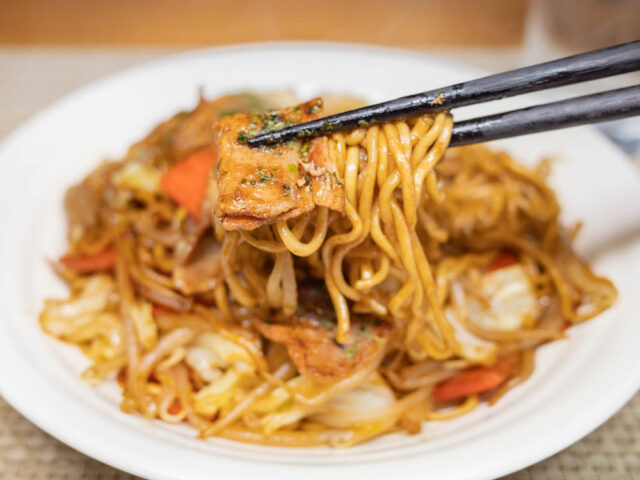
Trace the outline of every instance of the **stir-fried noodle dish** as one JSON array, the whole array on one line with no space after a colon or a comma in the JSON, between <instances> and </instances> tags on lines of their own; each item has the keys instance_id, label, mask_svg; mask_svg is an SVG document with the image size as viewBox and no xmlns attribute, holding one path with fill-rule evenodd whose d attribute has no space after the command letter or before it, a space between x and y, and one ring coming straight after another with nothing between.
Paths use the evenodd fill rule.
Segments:
<instances>
[{"instance_id":1,"label":"stir-fried noodle dish","mask_svg":"<svg viewBox=\"0 0 640 480\"><path fill-rule=\"evenodd\" d=\"M535 368L535 349L548 342L564 338L568 327L594 317L616 301L614 284L594 274L569 246L578 228L564 228L558 223L559 205L545 180L549 162L527 169L505 154L477 145L447 150L453 123L449 113L429 115L271 147L249 148L247 138L357 106L358 100L331 96L298 104L288 93L230 95L212 101L201 99L193 111L181 112L162 123L118 161L105 162L67 192L64 200L68 221L68 251L51 265L69 287L69 298L46 300L39 320L45 332L81 348L91 363L82 376L90 384L117 380L122 390L121 411L171 423L188 422L202 438L221 437L246 442L285 446L350 446L388 432L416 434L433 422L464 415L483 402L492 404L527 379Z\"/></svg>"}]
</instances>

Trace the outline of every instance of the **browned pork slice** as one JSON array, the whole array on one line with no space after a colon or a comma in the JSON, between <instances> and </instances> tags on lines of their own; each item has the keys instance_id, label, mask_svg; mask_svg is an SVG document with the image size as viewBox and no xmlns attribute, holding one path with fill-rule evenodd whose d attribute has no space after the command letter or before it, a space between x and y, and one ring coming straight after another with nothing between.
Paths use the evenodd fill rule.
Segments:
<instances>
[{"instance_id":1,"label":"browned pork slice","mask_svg":"<svg viewBox=\"0 0 640 480\"><path fill-rule=\"evenodd\" d=\"M334 164L329 156L328 141L324 136L307 142L293 141L272 147L251 148L246 145L247 139L264 132L315 119L321 116L322 104L320 99L315 99L303 104L276 111L241 113L224 117L216 123L215 134L219 157L216 178L217 185L214 211L226 230L246 229L250 230L280 219L292 218L312 210L316 205L323 206L342 212L344 208L344 192Z\"/></svg>"},{"instance_id":2,"label":"browned pork slice","mask_svg":"<svg viewBox=\"0 0 640 480\"><path fill-rule=\"evenodd\" d=\"M187 295L212 291L218 283L223 280L221 245L217 241L211 230L205 230L185 257L180 262L176 262L172 275L176 287L183 293Z\"/></svg>"},{"instance_id":3,"label":"browned pork slice","mask_svg":"<svg viewBox=\"0 0 640 480\"><path fill-rule=\"evenodd\" d=\"M289 355L299 372L312 380L320 382L334 382L350 376L360 369L379 359L393 328L389 323L369 315L355 316L352 321L347 340L343 345L336 341L337 329L334 310L323 286L317 283L311 286L307 283L300 286L300 306L294 318L281 323L271 323L261 322L257 324L258 330L271 341L284 344L288 351Z\"/></svg>"}]
</instances>

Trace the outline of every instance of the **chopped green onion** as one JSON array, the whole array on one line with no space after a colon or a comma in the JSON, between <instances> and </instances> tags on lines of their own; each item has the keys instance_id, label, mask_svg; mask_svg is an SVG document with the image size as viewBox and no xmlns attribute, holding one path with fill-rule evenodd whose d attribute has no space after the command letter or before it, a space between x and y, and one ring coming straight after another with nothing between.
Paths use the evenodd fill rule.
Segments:
<instances>
[{"instance_id":1,"label":"chopped green onion","mask_svg":"<svg viewBox=\"0 0 640 480\"><path fill-rule=\"evenodd\" d=\"M356 346L354 345L355 346L351 346L345 349L345 355L350 358L352 358L355 354L357 350Z\"/></svg>"}]
</instances>

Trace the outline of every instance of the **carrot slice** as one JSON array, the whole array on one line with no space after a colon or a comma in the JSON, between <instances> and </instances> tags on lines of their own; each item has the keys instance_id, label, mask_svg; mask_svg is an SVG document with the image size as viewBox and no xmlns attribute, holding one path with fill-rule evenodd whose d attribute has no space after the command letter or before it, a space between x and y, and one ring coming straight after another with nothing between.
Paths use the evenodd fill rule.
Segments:
<instances>
[{"instance_id":1,"label":"carrot slice","mask_svg":"<svg viewBox=\"0 0 640 480\"><path fill-rule=\"evenodd\" d=\"M89 273L91 272L110 269L114 267L116 262L116 252L112 249L108 249L96 254L90 255L67 255L60 258L59 261L66 267L81 273Z\"/></svg>"},{"instance_id":2,"label":"carrot slice","mask_svg":"<svg viewBox=\"0 0 640 480\"><path fill-rule=\"evenodd\" d=\"M438 402L445 402L451 400L485 392L497 387L509 378L520 357L516 352L499 358L495 364L489 367L478 367L467 370L457 375L438 384L434 390L434 399Z\"/></svg>"},{"instance_id":3,"label":"carrot slice","mask_svg":"<svg viewBox=\"0 0 640 480\"><path fill-rule=\"evenodd\" d=\"M178 204L186 209L189 215L199 221L201 206L206 194L210 171L217 161L217 152L213 149L208 147L193 152L170 166L161 178L161 185L166 194Z\"/></svg>"},{"instance_id":4,"label":"carrot slice","mask_svg":"<svg viewBox=\"0 0 640 480\"><path fill-rule=\"evenodd\" d=\"M174 399L172 403L167 410L168 414L175 415L181 412L182 408L182 404L181 403L178 399Z\"/></svg>"},{"instance_id":5,"label":"carrot slice","mask_svg":"<svg viewBox=\"0 0 640 480\"><path fill-rule=\"evenodd\" d=\"M514 265L518 263L518 257L513 251L503 250L497 255L489 265L487 269L488 271L492 271L508 267Z\"/></svg>"}]
</instances>

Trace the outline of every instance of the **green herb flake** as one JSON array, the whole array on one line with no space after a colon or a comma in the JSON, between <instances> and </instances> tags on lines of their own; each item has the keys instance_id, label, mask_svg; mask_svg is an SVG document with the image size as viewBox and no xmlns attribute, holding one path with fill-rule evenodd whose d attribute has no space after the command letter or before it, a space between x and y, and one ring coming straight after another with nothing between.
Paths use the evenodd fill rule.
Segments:
<instances>
[{"instance_id":1,"label":"green herb flake","mask_svg":"<svg viewBox=\"0 0 640 480\"><path fill-rule=\"evenodd\" d=\"M248 118L254 123L257 123L261 121L262 120L260 114L259 114L256 112L251 112L248 114Z\"/></svg>"},{"instance_id":2,"label":"green herb flake","mask_svg":"<svg viewBox=\"0 0 640 480\"><path fill-rule=\"evenodd\" d=\"M255 186L257 182L254 180L252 180L248 183L250 183L250 185Z\"/></svg>"},{"instance_id":3,"label":"green herb flake","mask_svg":"<svg viewBox=\"0 0 640 480\"><path fill-rule=\"evenodd\" d=\"M244 144L248 142L248 138L246 134L247 133L241 132L238 135L237 140L239 143Z\"/></svg>"},{"instance_id":4,"label":"green herb flake","mask_svg":"<svg viewBox=\"0 0 640 480\"><path fill-rule=\"evenodd\" d=\"M357 349L355 345L349 347L344 350L345 355L349 358L353 358L356 353Z\"/></svg>"},{"instance_id":5,"label":"green herb flake","mask_svg":"<svg viewBox=\"0 0 640 480\"><path fill-rule=\"evenodd\" d=\"M300 153L304 155L305 154L308 152L309 148L309 143L305 144L300 148Z\"/></svg>"},{"instance_id":6,"label":"green herb flake","mask_svg":"<svg viewBox=\"0 0 640 480\"><path fill-rule=\"evenodd\" d=\"M258 178L259 182L264 183L269 181L273 179L273 175L271 174L267 175L263 175Z\"/></svg>"},{"instance_id":7,"label":"green herb flake","mask_svg":"<svg viewBox=\"0 0 640 480\"><path fill-rule=\"evenodd\" d=\"M289 196L290 195L291 187L288 185L284 185L283 187L285 196Z\"/></svg>"},{"instance_id":8,"label":"green herb flake","mask_svg":"<svg viewBox=\"0 0 640 480\"><path fill-rule=\"evenodd\" d=\"M338 177L336 172L334 170L333 175L333 176L336 182L339 187L342 187L342 183L340 179Z\"/></svg>"},{"instance_id":9,"label":"green herb flake","mask_svg":"<svg viewBox=\"0 0 640 480\"><path fill-rule=\"evenodd\" d=\"M306 186L310 185L311 181L310 183L310 178L307 176L304 177L305 181L305 186Z\"/></svg>"},{"instance_id":10,"label":"green herb flake","mask_svg":"<svg viewBox=\"0 0 640 480\"><path fill-rule=\"evenodd\" d=\"M292 163L293 164L289 164L288 167L289 172L296 174L298 173L298 167L297 165Z\"/></svg>"},{"instance_id":11,"label":"green herb flake","mask_svg":"<svg viewBox=\"0 0 640 480\"><path fill-rule=\"evenodd\" d=\"M368 127L370 123L365 120L359 120L358 123L359 126L362 127Z\"/></svg>"},{"instance_id":12,"label":"green herb flake","mask_svg":"<svg viewBox=\"0 0 640 480\"><path fill-rule=\"evenodd\" d=\"M320 110L320 105L317 103L315 103L311 105L306 105L305 111L307 115L310 115L316 113Z\"/></svg>"}]
</instances>

